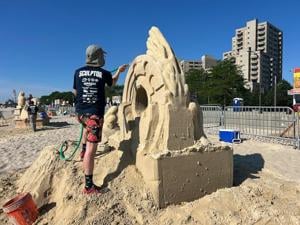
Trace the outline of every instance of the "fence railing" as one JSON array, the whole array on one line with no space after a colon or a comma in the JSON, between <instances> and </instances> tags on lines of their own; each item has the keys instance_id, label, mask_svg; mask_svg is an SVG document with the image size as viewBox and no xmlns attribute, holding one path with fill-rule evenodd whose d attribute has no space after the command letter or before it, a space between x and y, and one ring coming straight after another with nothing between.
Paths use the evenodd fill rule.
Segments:
<instances>
[{"instance_id":1,"label":"fence railing","mask_svg":"<svg viewBox=\"0 0 300 225\"><path fill-rule=\"evenodd\" d=\"M14 117L14 108L0 108L0 126L5 126L9 125L12 121L11 121Z\"/></svg>"},{"instance_id":2,"label":"fence railing","mask_svg":"<svg viewBox=\"0 0 300 225\"><path fill-rule=\"evenodd\" d=\"M0 108L0 118L5 119L10 119L14 117L14 108Z\"/></svg>"},{"instance_id":3,"label":"fence railing","mask_svg":"<svg viewBox=\"0 0 300 225\"><path fill-rule=\"evenodd\" d=\"M214 128L219 127L223 125L223 112L222 107L218 106L208 106L202 105L201 107L203 115L203 126L206 128Z\"/></svg>"},{"instance_id":4,"label":"fence railing","mask_svg":"<svg viewBox=\"0 0 300 225\"><path fill-rule=\"evenodd\" d=\"M274 107L252 106L241 106L237 107L233 106L227 106L223 108L219 106L207 106L201 106L203 114L204 129L219 128L232 129L239 130L241 134L246 135L263 137L275 139L282 143L297 146L299 146L299 122L298 115L290 107ZM216 121L220 121L218 126Z\"/></svg>"},{"instance_id":5,"label":"fence railing","mask_svg":"<svg viewBox=\"0 0 300 225\"><path fill-rule=\"evenodd\" d=\"M53 107L45 107L45 110L48 111L55 111L58 115L69 114L75 114L75 107L71 106L57 106Z\"/></svg>"}]
</instances>

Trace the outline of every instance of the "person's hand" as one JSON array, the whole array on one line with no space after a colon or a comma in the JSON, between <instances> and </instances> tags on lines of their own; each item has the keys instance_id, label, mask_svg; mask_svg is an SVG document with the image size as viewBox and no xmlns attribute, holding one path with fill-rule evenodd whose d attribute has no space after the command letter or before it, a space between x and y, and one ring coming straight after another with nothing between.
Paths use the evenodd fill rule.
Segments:
<instances>
[{"instance_id":1,"label":"person's hand","mask_svg":"<svg viewBox=\"0 0 300 225\"><path fill-rule=\"evenodd\" d=\"M120 73L125 71L127 69L128 65L129 64L124 64L118 67L118 72L120 72Z\"/></svg>"}]
</instances>

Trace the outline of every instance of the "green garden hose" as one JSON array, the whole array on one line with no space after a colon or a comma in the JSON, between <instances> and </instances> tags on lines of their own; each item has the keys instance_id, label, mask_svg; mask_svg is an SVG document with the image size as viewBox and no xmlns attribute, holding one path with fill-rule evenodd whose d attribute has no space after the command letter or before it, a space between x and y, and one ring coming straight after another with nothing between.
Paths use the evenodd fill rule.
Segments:
<instances>
[{"instance_id":1,"label":"green garden hose","mask_svg":"<svg viewBox=\"0 0 300 225\"><path fill-rule=\"evenodd\" d=\"M83 126L81 123L80 130L80 136L78 140L79 141L75 141L76 145L72 152L69 156L65 156L64 152L68 149L69 145L68 147L68 141L64 141L60 147L59 152L60 159L65 161L69 160L73 158L80 145L82 139L83 133Z\"/></svg>"}]
</instances>

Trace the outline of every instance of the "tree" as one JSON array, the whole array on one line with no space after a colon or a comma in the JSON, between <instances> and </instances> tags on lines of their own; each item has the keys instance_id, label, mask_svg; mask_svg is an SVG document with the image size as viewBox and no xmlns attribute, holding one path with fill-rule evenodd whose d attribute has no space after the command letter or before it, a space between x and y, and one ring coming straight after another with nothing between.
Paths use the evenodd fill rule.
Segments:
<instances>
[{"instance_id":1,"label":"tree","mask_svg":"<svg viewBox=\"0 0 300 225\"><path fill-rule=\"evenodd\" d=\"M276 105L279 106L287 106L291 107L292 105L292 96L289 96L287 93L288 90L292 89L292 85L287 81L286 80L282 80L276 84ZM264 105L269 106L273 106L274 104L274 88L271 88L263 97L263 101Z\"/></svg>"},{"instance_id":2,"label":"tree","mask_svg":"<svg viewBox=\"0 0 300 225\"><path fill-rule=\"evenodd\" d=\"M244 98L245 102L250 102L251 98L251 93L244 86L245 81L244 81L241 70L230 60L221 61L209 71L207 72L203 70L198 71L194 70L189 71L186 75L186 82L192 95L196 95L198 100L200 104L212 104L231 105L233 98L238 97Z\"/></svg>"},{"instance_id":3,"label":"tree","mask_svg":"<svg viewBox=\"0 0 300 225\"><path fill-rule=\"evenodd\" d=\"M105 96L111 98L113 96L122 96L124 87L123 85L115 85L111 87L107 87L106 85L105 90Z\"/></svg>"},{"instance_id":4,"label":"tree","mask_svg":"<svg viewBox=\"0 0 300 225\"><path fill-rule=\"evenodd\" d=\"M228 60L223 60L225 61L220 61L217 65L213 67L209 75L209 79L207 81L206 86L207 92L210 97L210 102L215 104L228 105L232 103L233 98L238 97L244 98L246 104L249 99L250 94L248 90L244 87L245 83L242 73L239 67L236 66L232 61Z\"/></svg>"},{"instance_id":5,"label":"tree","mask_svg":"<svg viewBox=\"0 0 300 225\"><path fill-rule=\"evenodd\" d=\"M205 84L207 80L208 76L208 74L203 70L193 70L195 69L188 71L186 74L186 83L188 84L190 93L192 98L196 98L200 104L206 104L209 102L208 101Z\"/></svg>"},{"instance_id":6,"label":"tree","mask_svg":"<svg viewBox=\"0 0 300 225\"><path fill-rule=\"evenodd\" d=\"M40 100L41 104L45 104L48 105L54 102L55 99L61 99L70 103L68 104L73 104L74 100L74 96L72 92L62 92L54 91L49 95L41 96Z\"/></svg>"}]
</instances>

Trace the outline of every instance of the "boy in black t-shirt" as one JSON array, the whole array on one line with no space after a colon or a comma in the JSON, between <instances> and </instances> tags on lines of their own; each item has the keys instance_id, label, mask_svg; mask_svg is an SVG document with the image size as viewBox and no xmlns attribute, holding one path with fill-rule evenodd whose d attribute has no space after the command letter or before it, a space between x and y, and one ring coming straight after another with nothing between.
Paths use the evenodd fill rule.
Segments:
<instances>
[{"instance_id":1,"label":"boy in black t-shirt","mask_svg":"<svg viewBox=\"0 0 300 225\"><path fill-rule=\"evenodd\" d=\"M81 155L83 162L85 177L85 187L83 191L86 194L100 193L100 188L96 186L93 182L94 158L97 147L97 143L101 141L101 137L103 122L104 111L106 103L105 99L105 85L111 86L116 83L119 77L120 73L125 71L128 65L121 65L113 76L111 73L103 69L105 62L103 49L95 45L90 45L86 50L86 66L80 68L75 71L73 84L74 94L76 97L76 114L77 112L79 122L82 123L85 128L83 136L83 145Z\"/></svg>"},{"instance_id":2,"label":"boy in black t-shirt","mask_svg":"<svg viewBox=\"0 0 300 225\"><path fill-rule=\"evenodd\" d=\"M27 109L30 125L33 131L35 132L36 130L36 123L38 108L35 104L34 106L34 102L30 99L28 104L29 104Z\"/></svg>"}]
</instances>

